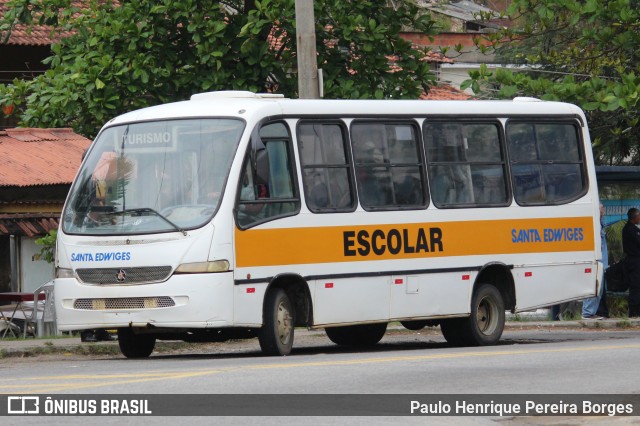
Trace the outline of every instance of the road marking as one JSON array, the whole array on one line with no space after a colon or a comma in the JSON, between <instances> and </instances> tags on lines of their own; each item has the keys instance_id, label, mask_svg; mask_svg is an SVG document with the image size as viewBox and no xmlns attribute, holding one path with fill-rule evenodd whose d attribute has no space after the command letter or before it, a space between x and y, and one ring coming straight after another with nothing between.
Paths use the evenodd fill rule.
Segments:
<instances>
[{"instance_id":1,"label":"road marking","mask_svg":"<svg viewBox=\"0 0 640 426\"><path fill-rule=\"evenodd\" d=\"M391 362L398 361L405 361L447 359L470 357L484 357L498 355L502 356L513 355L525 355L547 353L575 352L620 349L636 349L640 348L640 344L595 347L534 350L471 352L448 354L420 355L362 359L351 360L333 361L306 362L302 363L278 365L266 365L248 366L244 369L261 369L284 368L312 366L349 365L361 364Z\"/></svg>"},{"instance_id":2,"label":"road marking","mask_svg":"<svg viewBox=\"0 0 640 426\"><path fill-rule=\"evenodd\" d=\"M55 376L25 377L7 380L12 381L18 381L23 382L27 380L34 381L77 380L81 380L86 379L91 381L87 382L51 383L38 384L22 383L14 385L2 385L3 390L1 393L20 394L43 393L51 393L55 392L118 385L166 380L172 380L209 375L225 372L225 370L216 369L212 370L184 372L170 372L159 374L135 374L109 375L94 374L90 375L77 375ZM120 378L120 377L128 379L108 381L109 378ZM8 379L0 380L1 382Z\"/></svg>"},{"instance_id":3,"label":"road marking","mask_svg":"<svg viewBox=\"0 0 640 426\"><path fill-rule=\"evenodd\" d=\"M267 364L187 371L134 373L128 374L83 374L52 376L42 376L11 378L0 378L1 388L0 393L11 394L48 393L118 385L170 380L175 380L248 370L264 370L329 366L362 365L392 362L421 361L451 359L475 357L509 356L556 353L566 353L596 351L607 351L625 349L640 349L640 344L593 346L581 348L555 348L549 349L481 351L442 354L410 355L384 357L362 358L351 360L339 360L298 362L282 364ZM55 382L69 380L68 384Z\"/></svg>"}]
</instances>

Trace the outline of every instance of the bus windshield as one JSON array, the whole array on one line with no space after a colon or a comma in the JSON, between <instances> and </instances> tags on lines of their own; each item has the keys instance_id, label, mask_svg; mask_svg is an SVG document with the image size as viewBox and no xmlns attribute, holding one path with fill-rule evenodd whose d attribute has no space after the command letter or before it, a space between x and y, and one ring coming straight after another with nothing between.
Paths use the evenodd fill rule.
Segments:
<instances>
[{"instance_id":1,"label":"bus windshield","mask_svg":"<svg viewBox=\"0 0 640 426\"><path fill-rule=\"evenodd\" d=\"M136 123L106 128L97 138L79 172L63 213L63 228L66 233L84 235L126 235L181 231L202 226L215 214L244 126L244 121L231 119L189 119Z\"/></svg>"}]
</instances>

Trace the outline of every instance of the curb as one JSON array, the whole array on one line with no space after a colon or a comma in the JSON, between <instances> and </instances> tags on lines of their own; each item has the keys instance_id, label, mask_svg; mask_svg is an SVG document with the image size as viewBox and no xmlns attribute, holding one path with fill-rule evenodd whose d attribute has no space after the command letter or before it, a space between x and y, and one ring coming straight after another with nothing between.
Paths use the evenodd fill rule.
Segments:
<instances>
[{"instance_id":1,"label":"curb","mask_svg":"<svg viewBox=\"0 0 640 426\"><path fill-rule=\"evenodd\" d=\"M640 319L612 318L599 320L592 319L584 320L560 321L513 321L505 323L505 329L510 328L538 327L543 328L580 328L603 329L623 329L636 327L640 326Z\"/></svg>"}]
</instances>

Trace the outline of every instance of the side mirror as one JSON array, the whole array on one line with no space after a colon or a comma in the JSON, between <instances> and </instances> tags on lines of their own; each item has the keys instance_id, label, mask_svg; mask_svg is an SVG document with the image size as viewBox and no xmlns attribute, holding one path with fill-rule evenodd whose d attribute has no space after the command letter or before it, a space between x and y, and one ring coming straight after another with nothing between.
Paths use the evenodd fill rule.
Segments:
<instances>
[{"instance_id":1,"label":"side mirror","mask_svg":"<svg viewBox=\"0 0 640 426\"><path fill-rule=\"evenodd\" d=\"M252 150L251 155L252 166L256 180L255 184L262 184L267 185L269 182L269 159L265 144L263 142L260 137L258 128L256 128L252 134L251 139Z\"/></svg>"}]
</instances>

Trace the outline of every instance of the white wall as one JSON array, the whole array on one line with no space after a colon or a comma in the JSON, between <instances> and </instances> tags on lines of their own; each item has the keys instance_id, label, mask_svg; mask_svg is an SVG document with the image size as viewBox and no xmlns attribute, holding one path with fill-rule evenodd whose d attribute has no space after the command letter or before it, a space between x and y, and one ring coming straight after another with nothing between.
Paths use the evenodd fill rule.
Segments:
<instances>
[{"instance_id":1,"label":"white wall","mask_svg":"<svg viewBox=\"0 0 640 426\"><path fill-rule=\"evenodd\" d=\"M480 63L460 62L459 63L447 64L440 64L439 81L447 82L456 88L460 88L460 86L464 81L469 79L469 71L479 69L481 65ZM526 67L521 67L516 65L504 64L486 63L487 68L491 71L495 71L498 68L508 68L512 70L522 69L526 69ZM474 95L470 87L464 91L469 94Z\"/></svg>"},{"instance_id":2,"label":"white wall","mask_svg":"<svg viewBox=\"0 0 640 426\"><path fill-rule=\"evenodd\" d=\"M54 269L53 265L40 258L40 251L42 246L35 244L36 238L20 237L20 255L19 259L20 279L20 291L25 292L33 292L39 287L54 277Z\"/></svg>"}]
</instances>

